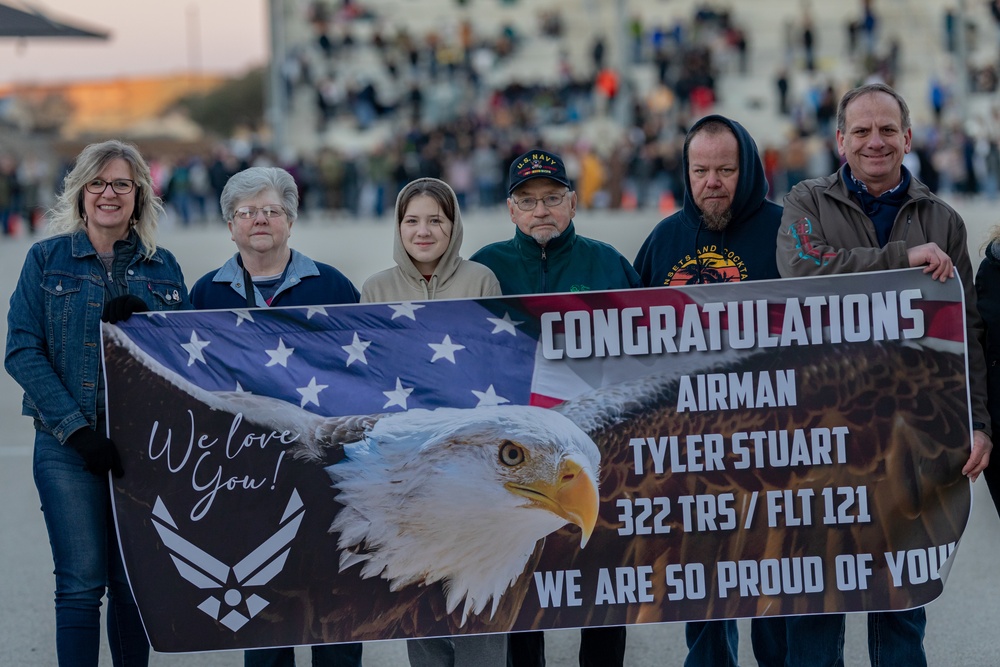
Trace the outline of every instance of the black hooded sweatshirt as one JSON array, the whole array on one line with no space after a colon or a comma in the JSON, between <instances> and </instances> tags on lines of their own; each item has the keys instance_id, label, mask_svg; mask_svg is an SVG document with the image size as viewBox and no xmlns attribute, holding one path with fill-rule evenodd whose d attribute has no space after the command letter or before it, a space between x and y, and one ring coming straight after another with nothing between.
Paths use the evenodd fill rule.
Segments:
<instances>
[{"instance_id":1,"label":"black hooded sweatshirt","mask_svg":"<svg viewBox=\"0 0 1000 667\"><path fill-rule=\"evenodd\" d=\"M754 140L742 125L723 116L711 115L701 119L689 130L691 134L707 121L718 120L730 127L739 142L739 178L732 205L732 219L724 231L711 231L703 225L701 212L692 198L686 146L682 157L685 187L683 208L657 224L639 250L634 265L645 286L681 285L780 278L776 264L776 239L781 220L782 206L765 199L768 187L761 158Z\"/></svg>"}]
</instances>

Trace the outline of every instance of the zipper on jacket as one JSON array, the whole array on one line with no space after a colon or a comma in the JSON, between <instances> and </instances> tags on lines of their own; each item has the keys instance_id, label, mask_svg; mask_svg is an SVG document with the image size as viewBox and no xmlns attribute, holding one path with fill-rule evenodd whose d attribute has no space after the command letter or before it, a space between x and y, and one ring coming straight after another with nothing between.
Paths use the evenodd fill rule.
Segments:
<instances>
[{"instance_id":1,"label":"zipper on jacket","mask_svg":"<svg viewBox=\"0 0 1000 667\"><path fill-rule=\"evenodd\" d=\"M542 278L541 293L547 292L547 255L546 251L545 246L541 246L541 256Z\"/></svg>"}]
</instances>

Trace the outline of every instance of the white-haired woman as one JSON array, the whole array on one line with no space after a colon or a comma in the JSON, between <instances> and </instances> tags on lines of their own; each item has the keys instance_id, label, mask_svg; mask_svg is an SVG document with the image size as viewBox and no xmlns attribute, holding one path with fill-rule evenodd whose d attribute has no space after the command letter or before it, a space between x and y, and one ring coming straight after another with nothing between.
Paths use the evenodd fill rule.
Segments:
<instances>
[{"instance_id":1,"label":"white-haired woman","mask_svg":"<svg viewBox=\"0 0 1000 667\"><path fill-rule=\"evenodd\" d=\"M313 260L288 246L299 203L298 189L293 177L286 170L272 167L251 167L230 177L220 195L220 205L237 251L223 266L206 274L192 288L191 299L196 309L235 308L357 303L359 295L351 281L334 267ZM317 667L361 667L362 645L358 643L345 644L313 646L311 650L312 666ZM281 647L245 651L244 658L245 667L295 667L294 648Z\"/></svg>"},{"instance_id":2,"label":"white-haired woman","mask_svg":"<svg viewBox=\"0 0 1000 667\"><path fill-rule=\"evenodd\" d=\"M297 186L292 176L286 170L273 167L252 167L231 176L220 195L220 205L237 251L223 266L210 272L198 280L190 293L195 308L233 308L354 303L358 302L358 291L345 275L333 267L313 260L288 246L299 203Z\"/></svg>"},{"instance_id":3,"label":"white-haired woman","mask_svg":"<svg viewBox=\"0 0 1000 667\"><path fill-rule=\"evenodd\" d=\"M148 166L134 145L113 140L87 146L63 181L63 191L50 215L49 230L55 234L30 247L9 305L5 368L24 390L22 413L34 419L35 435L33 470L55 564L56 650L60 667L98 665L100 642L100 609L105 592L108 600L107 631L114 665L147 665L149 647L120 559L111 513L108 472L119 478L124 473L115 444L106 436L103 374L101 370L101 321L117 322L136 312L190 308L182 271L173 255L155 244L156 225L163 209L153 190Z\"/></svg>"}]
</instances>

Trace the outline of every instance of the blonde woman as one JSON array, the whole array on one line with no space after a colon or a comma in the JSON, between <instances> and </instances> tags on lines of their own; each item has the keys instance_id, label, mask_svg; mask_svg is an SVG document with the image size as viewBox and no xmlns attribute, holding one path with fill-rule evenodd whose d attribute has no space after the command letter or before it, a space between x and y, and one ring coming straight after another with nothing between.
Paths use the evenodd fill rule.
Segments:
<instances>
[{"instance_id":1,"label":"blonde woman","mask_svg":"<svg viewBox=\"0 0 1000 667\"><path fill-rule=\"evenodd\" d=\"M116 446L106 435L103 376L101 369L101 320L115 322L141 311L180 310L190 306L182 272L173 255L155 244L157 220L163 209L153 190L149 168L135 146L113 140L85 147L64 182L63 192L51 214L49 229L56 234L31 246L9 304L5 368L24 390L22 413L35 421L33 470L55 564L56 649L59 667L98 665L102 598L108 594L107 632L114 665L147 665L149 646L124 572L112 523L108 473L120 478L124 473Z\"/></svg>"}]
</instances>

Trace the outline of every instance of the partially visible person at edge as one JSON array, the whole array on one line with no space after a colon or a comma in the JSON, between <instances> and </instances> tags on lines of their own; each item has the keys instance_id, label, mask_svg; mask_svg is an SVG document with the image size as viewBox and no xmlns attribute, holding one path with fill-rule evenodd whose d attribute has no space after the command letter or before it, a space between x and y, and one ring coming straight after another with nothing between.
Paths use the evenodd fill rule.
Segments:
<instances>
[{"instance_id":1,"label":"partially visible person at edge","mask_svg":"<svg viewBox=\"0 0 1000 667\"><path fill-rule=\"evenodd\" d=\"M626 258L609 244L577 235L573 223L578 199L567 176L564 163L559 156L542 150L531 150L514 160L509 168L508 209L516 229L513 239L487 245L469 258L490 268L497 277L504 295L534 294L538 293L621 289L641 287L641 280ZM625 627L582 628L579 660L581 667L615 667L623 664L626 638ZM545 664L543 632L509 633L508 664L514 667L541 667Z\"/></svg>"},{"instance_id":2,"label":"partially visible person at edge","mask_svg":"<svg viewBox=\"0 0 1000 667\"><path fill-rule=\"evenodd\" d=\"M908 107L904 99L885 83L872 83L848 91L840 100L837 115L837 146L847 163L832 175L800 182L785 196L781 230L777 240L777 265L783 276L810 276L920 267L934 279L945 283L957 269L965 290L967 345L969 358L973 439L971 454L961 472L974 482L988 465L992 446L986 395L985 359L981 342L982 324L978 313L965 225L960 215L909 172L901 163L911 148L912 132ZM927 665L923 643L927 621L923 606L912 610L868 613L868 646L871 665ZM843 664L844 614L786 617L787 656L777 656L772 664L796 665Z\"/></svg>"},{"instance_id":3,"label":"partially visible person at edge","mask_svg":"<svg viewBox=\"0 0 1000 667\"><path fill-rule=\"evenodd\" d=\"M107 437L104 377L101 368L101 322L119 322L137 312L179 310L191 307L181 269L171 252L156 246L156 226L163 209L154 192L148 165L135 146L114 140L86 146L63 181L63 191L50 214L49 229L54 235L31 245L9 303L5 368L24 390L22 413L35 421L33 471L55 565L56 654L60 667L99 665L102 597L108 596L107 634L114 666L148 665L149 646L123 567L113 525L108 472L120 479L124 472L116 445Z\"/></svg>"},{"instance_id":4,"label":"partially visible person at edge","mask_svg":"<svg viewBox=\"0 0 1000 667\"><path fill-rule=\"evenodd\" d=\"M743 126L723 116L711 115L698 120L686 134L682 157L686 185L683 208L657 224L638 252L635 267L645 286L682 285L780 278L775 258L776 238L781 223L782 207L766 199L768 185L756 143ZM688 651L685 667L737 667L739 634L736 620L688 622L685 628ZM755 653L766 654L774 632L784 633L784 619L756 618L751 621L751 639Z\"/></svg>"},{"instance_id":5,"label":"partially visible person at edge","mask_svg":"<svg viewBox=\"0 0 1000 667\"><path fill-rule=\"evenodd\" d=\"M996 432L996 427L1000 425L1000 226L993 229L985 250L985 255L979 266L975 281L978 309L985 328L985 349L988 399L987 404L992 430ZM988 466L983 472L996 509L1000 514L1000 466Z\"/></svg>"},{"instance_id":6,"label":"partially visible person at edge","mask_svg":"<svg viewBox=\"0 0 1000 667\"><path fill-rule=\"evenodd\" d=\"M289 239L298 208L298 188L292 176L283 169L271 167L252 167L230 176L220 196L220 207L238 251L225 264L201 277L192 288L191 299L195 309L241 308L358 303L359 294L353 284L335 267L317 262L289 247ZM311 646L313 667L357 667L361 665L362 647L360 643ZM294 649L289 647L244 651L245 667L295 667Z\"/></svg>"},{"instance_id":7,"label":"partially visible person at edge","mask_svg":"<svg viewBox=\"0 0 1000 667\"><path fill-rule=\"evenodd\" d=\"M421 178L411 182L400 191L396 201L393 231L393 258L397 265L368 277L362 288L361 301L365 303L453 298L499 296L502 292L493 272L481 265L463 259L460 254L463 237L463 223L456 195L448 184L434 178ZM504 667L507 663L506 634L485 634L464 636L407 640L407 651L411 667Z\"/></svg>"}]
</instances>

